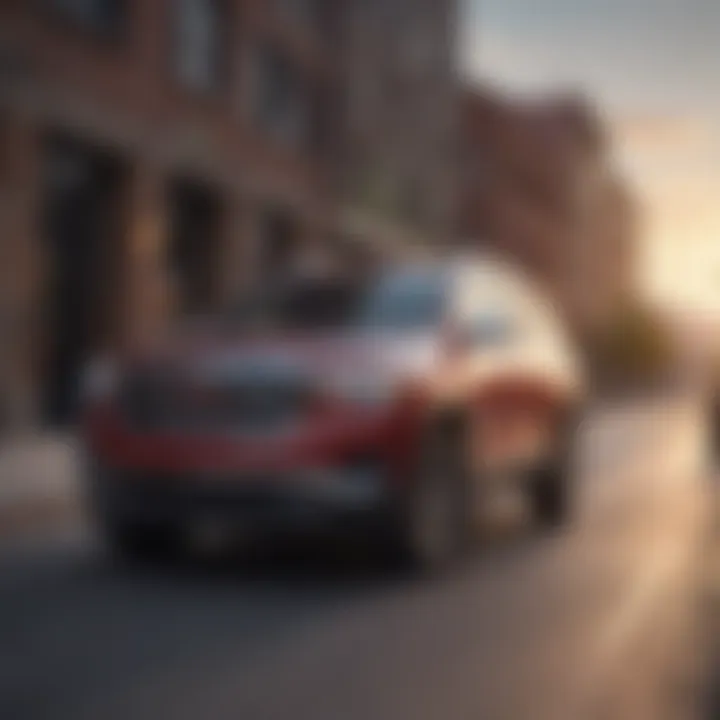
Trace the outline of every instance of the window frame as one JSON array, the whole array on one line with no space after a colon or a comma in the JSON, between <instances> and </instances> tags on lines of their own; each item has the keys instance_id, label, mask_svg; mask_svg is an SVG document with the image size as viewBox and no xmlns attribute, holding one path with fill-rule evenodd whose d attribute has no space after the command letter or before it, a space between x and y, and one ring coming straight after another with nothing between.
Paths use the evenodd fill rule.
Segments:
<instances>
[{"instance_id":1,"label":"window frame","mask_svg":"<svg viewBox=\"0 0 720 720\"><path fill-rule=\"evenodd\" d=\"M322 94L293 59L292 54L272 41L260 38L253 46L251 62L250 116L254 126L265 135L286 146L300 151L312 151L320 145L317 130Z\"/></svg>"},{"instance_id":2,"label":"window frame","mask_svg":"<svg viewBox=\"0 0 720 720\"><path fill-rule=\"evenodd\" d=\"M77 8L73 9L72 3L65 0L38 0L38 4L43 11L56 22L66 27L83 33L89 36L109 42L118 42L125 39L129 30L132 11L132 4L130 0L96 0L105 3L112 1L115 7L112 11L113 18L102 19L91 16L102 11L95 10L89 15Z\"/></svg>"},{"instance_id":3,"label":"window frame","mask_svg":"<svg viewBox=\"0 0 720 720\"><path fill-rule=\"evenodd\" d=\"M171 49L171 59L172 73L176 83L187 92L209 96L221 94L231 85L232 69L232 32L234 17L231 4L228 0L181 0L170 4L171 17L168 26L172 36ZM208 77L200 83L196 78L191 80L183 67L183 10L185 2L203 2L214 8L215 20L214 38L211 42L210 72Z\"/></svg>"}]
</instances>

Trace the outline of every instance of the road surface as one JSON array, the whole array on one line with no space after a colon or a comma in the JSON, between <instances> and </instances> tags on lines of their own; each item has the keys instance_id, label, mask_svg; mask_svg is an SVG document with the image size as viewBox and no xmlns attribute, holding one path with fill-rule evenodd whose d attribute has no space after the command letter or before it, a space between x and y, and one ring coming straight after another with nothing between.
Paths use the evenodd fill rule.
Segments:
<instances>
[{"instance_id":1,"label":"road surface","mask_svg":"<svg viewBox=\"0 0 720 720\"><path fill-rule=\"evenodd\" d=\"M0 716L3 720L160 719L211 718L215 720L492 719L687 718L698 649L696 590L706 527L705 495L709 481L699 461L701 434L697 411L690 402L660 403L598 413L585 431L578 514L572 527L560 534L541 536L529 523L517 498L501 498L490 514L486 536L468 560L445 578L427 581L398 576L367 562L326 552L257 563L199 563L158 570L120 568L109 563L89 532L75 524L6 547L0 559Z\"/></svg>"}]
</instances>

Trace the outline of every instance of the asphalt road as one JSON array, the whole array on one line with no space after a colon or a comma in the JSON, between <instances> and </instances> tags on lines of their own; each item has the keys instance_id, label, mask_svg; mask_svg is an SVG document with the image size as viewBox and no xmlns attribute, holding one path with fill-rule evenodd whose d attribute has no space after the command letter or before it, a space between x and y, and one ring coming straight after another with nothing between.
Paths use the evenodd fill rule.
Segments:
<instances>
[{"instance_id":1,"label":"asphalt road","mask_svg":"<svg viewBox=\"0 0 720 720\"><path fill-rule=\"evenodd\" d=\"M527 521L519 498L500 498L489 516L487 533L470 558L446 577L428 582L396 575L354 552L313 552L241 562L237 558L143 571L111 565L85 528L72 526L24 541L0 557L0 716L1 720L130 718L239 720L452 719L688 718L701 637L696 591L706 527L705 496L709 479L698 460L701 434L697 414L690 403L660 404L602 413L589 424L585 434L579 508L573 526L557 535L542 535Z\"/></svg>"}]
</instances>

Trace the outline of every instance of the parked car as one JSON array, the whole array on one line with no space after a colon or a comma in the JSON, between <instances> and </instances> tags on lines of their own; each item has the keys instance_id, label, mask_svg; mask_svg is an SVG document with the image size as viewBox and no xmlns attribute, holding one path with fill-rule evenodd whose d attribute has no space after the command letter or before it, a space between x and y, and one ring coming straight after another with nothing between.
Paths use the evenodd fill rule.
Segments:
<instances>
[{"instance_id":1,"label":"parked car","mask_svg":"<svg viewBox=\"0 0 720 720\"><path fill-rule=\"evenodd\" d=\"M386 271L360 289L335 281L300 282L274 289L230 315L186 331L135 356L94 362L86 375L84 433L89 461L92 508L113 547L134 557L173 547L185 531L209 520L251 532L357 529L371 534L421 567L432 568L446 564L465 544L486 496L500 483L513 482L527 493L536 517L544 526L557 527L569 520L573 498L572 451L585 388L577 360L551 308L520 276L495 262L480 260L421 264Z\"/></svg>"}]
</instances>

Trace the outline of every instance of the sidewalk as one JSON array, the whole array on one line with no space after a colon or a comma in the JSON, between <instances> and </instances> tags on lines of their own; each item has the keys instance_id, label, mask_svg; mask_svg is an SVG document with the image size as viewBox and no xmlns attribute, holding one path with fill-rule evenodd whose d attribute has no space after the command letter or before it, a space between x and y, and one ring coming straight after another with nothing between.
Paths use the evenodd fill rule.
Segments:
<instances>
[{"instance_id":1,"label":"sidewalk","mask_svg":"<svg viewBox=\"0 0 720 720\"><path fill-rule=\"evenodd\" d=\"M78 442L72 435L40 435L0 440L0 541L3 536L16 530L20 526L49 522L56 518L67 517L69 510L79 510L80 504Z\"/></svg>"}]
</instances>

